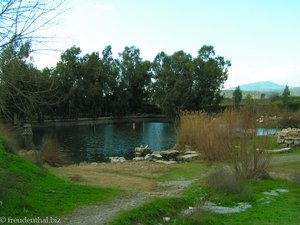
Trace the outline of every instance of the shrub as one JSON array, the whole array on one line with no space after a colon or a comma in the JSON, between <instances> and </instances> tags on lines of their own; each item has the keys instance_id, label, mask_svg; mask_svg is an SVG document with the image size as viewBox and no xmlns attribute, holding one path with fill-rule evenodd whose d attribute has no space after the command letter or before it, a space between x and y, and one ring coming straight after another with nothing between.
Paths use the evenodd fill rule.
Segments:
<instances>
[{"instance_id":1,"label":"shrub","mask_svg":"<svg viewBox=\"0 0 300 225\"><path fill-rule=\"evenodd\" d=\"M5 140L3 142L3 146L5 151L15 153L19 150L21 145L21 141L18 137L18 135L17 131L13 129L14 128L7 124L0 123L0 136L5 138Z\"/></svg>"},{"instance_id":2,"label":"shrub","mask_svg":"<svg viewBox=\"0 0 300 225\"><path fill-rule=\"evenodd\" d=\"M219 168L214 170L207 175L205 179L205 183L209 186L217 190L218 191L224 192L230 194L239 194L243 192L244 186L243 179L238 176L237 176L225 168Z\"/></svg>"},{"instance_id":3,"label":"shrub","mask_svg":"<svg viewBox=\"0 0 300 225\"><path fill-rule=\"evenodd\" d=\"M294 127L295 128L300 128L300 110L297 112L284 112L280 120L279 121L279 126L282 128Z\"/></svg>"},{"instance_id":4,"label":"shrub","mask_svg":"<svg viewBox=\"0 0 300 225\"><path fill-rule=\"evenodd\" d=\"M61 164L65 164L66 162L62 157L60 153L59 152L59 146L57 141L46 136L45 136L42 141L41 152L41 162L43 163L45 162L52 166L57 166Z\"/></svg>"},{"instance_id":5,"label":"shrub","mask_svg":"<svg viewBox=\"0 0 300 225\"><path fill-rule=\"evenodd\" d=\"M256 119L255 111L250 107L235 111L231 110L212 116L204 112L181 112L177 133L177 143L179 146L190 145L194 146L204 159L211 161L224 161L232 163L235 172L241 177L250 178L262 178L267 177L266 169L269 164L269 155L264 154L256 149L268 149L269 142L266 137L264 142L261 137L259 141L257 140L256 131Z\"/></svg>"}]
</instances>

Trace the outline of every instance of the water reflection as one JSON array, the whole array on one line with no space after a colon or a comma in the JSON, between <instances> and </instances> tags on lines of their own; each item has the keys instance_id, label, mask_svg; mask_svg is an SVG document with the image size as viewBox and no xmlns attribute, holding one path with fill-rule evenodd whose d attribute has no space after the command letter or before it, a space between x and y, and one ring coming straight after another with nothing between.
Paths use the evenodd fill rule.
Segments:
<instances>
[{"instance_id":1,"label":"water reflection","mask_svg":"<svg viewBox=\"0 0 300 225\"><path fill-rule=\"evenodd\" d=\"M77 126L67 127L47 128L34 129L34 135L33 137L35 145L40 145L43 136L47 135L57 140L60 146L60 151L66 155L71 160L75 162L88 161L103 161L107 160L107 157L114 156L125 156L125 158L132 158L133 156L134 147L142 145L149 145L150 148L154 150L159 150L171 148L175 142L175 134L173 124L157 122L142 122L138 123L135 123L135 130L132 123L113 124L90 126Z\"/></svg>"}]
</instances>

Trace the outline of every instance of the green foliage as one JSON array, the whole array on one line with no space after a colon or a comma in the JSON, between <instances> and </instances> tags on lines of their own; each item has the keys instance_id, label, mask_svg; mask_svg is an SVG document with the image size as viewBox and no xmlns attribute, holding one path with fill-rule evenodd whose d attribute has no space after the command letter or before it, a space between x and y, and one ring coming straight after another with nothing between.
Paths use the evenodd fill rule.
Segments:
<instances>
[{"instance_id":1,"label":"green foliage","mask_svg":"<svg viewBox=\"0 0 300 225\"><path fill-rule=\"evenodd\" d=\"M288 104L290 93L289 87L286 85L284 90L282 94L282 103L284 108L286 109L288 106Z\"/></svg>"},{"instance_id":2,"label":"green foliage","mask_svg":"<svg viewBox=\"0 0 300 225\"><path fill-rule=\"evenodd\" d=\"M234 107L238 109L239 107L240 109L240 105L242 100L242 90L241 92L239 85L238 88L237 86L235 90L234 90L232 98L233 98L234 103Z\"/></svg>"},{"instance_id":3,"label":"green foliage","mask_svg":"<svg viewBox=\"0 0 300 225\"><path fill-rule=\"evenodd\" d=\"M216 111L221 100L220 89L225 81L227 80L227 70L231 63L222 57L216 57L212 46L203 46L198 52L198 56L194 58L182 51L175 52L173 55L169 56L162 52L157 55L153 64L153 69L155 81L154 86L154 97L155 101L162 109L163 113L173 116L178 114L180 110L197 110Z\"/></svg>"},{"instance_id":4,"label":"green foliage","mask_svg":"<svg viewBox=\"0 0 300 225\"><path fill-rule=\"evenodd\" d=\"M4 205L0 210L0 216L13 217L36 217L38 216L43 217L53 215L60 215L75 208L76 206L84 204L89 204L93 202L105 201L117 194L118 190L91 187L76 185L61 179L27 161L15 155L5 152L2 145L4 139L0 138L0 178L1 182L0 191L0 199Z\"/></svg>"},{"instance_id":5,"label":"green foliage","mask_svg":"<svg viewBox=\"0 0 300 225\"><path fill-rule=\"evenodd\" d=\"M45 117L55 119L55 117L76 119L83 117L96 118L102 116L114 115L118 116L143 113L161 112L174 118L180 110L205 110L210 112L219 110L219 104L222 98L220 92L221 87L227 79L227 72L230 62L219 56L215 56L213 46L203 46L198 52L198 56L194 58L183 51L179 51L170 56L161 51L152 62L140 58L140 50L134 46L126 47L117 58L113 58L111 46L106 46L101 55L96 52L89 54L82 55L79 47L73 46L62 53L60 59L55 68L46 68L41 71L34 67L30 61L30 43L11 43L2 50L0 57L1 78L0 109L2 116L8 115L11 122L15 113L20 120L33 120L37 119L42 123Z\"/></svg>"}]
</instances>

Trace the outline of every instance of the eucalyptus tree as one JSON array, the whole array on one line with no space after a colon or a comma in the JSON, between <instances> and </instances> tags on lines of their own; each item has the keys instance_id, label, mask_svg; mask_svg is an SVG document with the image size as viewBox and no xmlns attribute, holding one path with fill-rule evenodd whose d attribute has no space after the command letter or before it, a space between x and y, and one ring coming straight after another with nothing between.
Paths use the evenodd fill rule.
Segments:
<instances>
[{"instance_id":1,"label":"eucalyptus tree","mask_svg":"<svg viewBox=\"0 0 300 225\"><path fill-rule=\"evenodd\" d=\"M193 84L193 97L191 101L192 105L191 104L190 109L196 110L215 111L219 110L219 104L222 99L221 93L221 89L224 83L228 77L228 69L231 65L230 61L220 56L215 56L215 52L213 46L203 45L198 52L198 56L193 60L194 65Z\"/></svg>"},{"instance_id":2,"label":"eucalyptus tree","mask_svg":"<svg viewBox=\"0 0 300 225\"><path fill-rule=\"evenodd\" d=\"M155 80L154 85L154 98L157 105L161 108L163 113L171 116L175 116L179 110L185 110L190 103L192 87L192 80L193 68L192 57L182 51L179 51L170 56L163 52L159 53L155 58L152 66Z\"/></svg>"},{"instance_id":3,"label":"eucalyptus tree","mask_svg":"<svg viewBox=\"0 0 300 225\"><path fill-rule=\"evenodd\" d=\"M81 48L73 46L61 54L60 60L57 64L53 75L55 80L58 87L58 93L66 100L57 106L57 112L56 112L59 116L68 117L78 118L82 109L83 101L82 95L81 95L79 86L80 82L83 78L81 67L81 56L80 58Z\"/></svg>"},{"instance_id":4,"label":"eucalyptus tree","mask_svg":"<svg viewBox=\"0 0 300 225\"><path fill-rule=\"evenodd\" d=\"M155 80L154 85L154 98L158 106L162 108L163 113L167 114L172 117L176 116L180 110L194 110L217 111L221 98L220 94L222 85L227 80L228 67L230 66L230 62L219 56L215 57L215 53L212 46L204 46L198 51L198 55L195 59L190 55L182 51L176 51L173 55L169 56L163 52L159 53L154 60L152 68L153 70Z\"/></svg>"},{"instance_id":5,"label":"eucalyptus tree","mask_svg":"<svg viewBox=\"0 0 300 225\"><path fill-rule=\"evenodd\" d=\"M132 113L137 113L141 111L143 105L146 103L149 91L149 87L151 83L151 76L150 69L151 63L148 61L143 61L140 57L140 50L133 46L131 47L126 47L122 53L119 53L119 57L117 60L118 75L117 78L118 87L115 93L115 103L114 107L117 114Z\"/></svg>"}]
</instances>

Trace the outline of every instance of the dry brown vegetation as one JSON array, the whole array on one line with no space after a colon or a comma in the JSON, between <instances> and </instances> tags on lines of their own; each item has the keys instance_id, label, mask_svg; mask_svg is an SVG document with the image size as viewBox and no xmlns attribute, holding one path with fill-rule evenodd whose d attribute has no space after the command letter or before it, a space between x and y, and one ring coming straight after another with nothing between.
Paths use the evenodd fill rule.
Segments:
<instances>
[{"instance_id":1,"label":"dry brown vegetation","mask_svg":"<svg viewBox=\"0 0 300 225\"><path fill-rule=\"evenodd\" d=\"M212 116L204 112L182 112L180 115L180 122L177 131L177 143L179 146L190 145L194 146L204 159L211 161L222 161L231 162L236 173L241 177L252 177L261 178L267 176L266 169L269 163L269 156L257 150L258 149L268 149L268 141L257 140L255 128L256 130L255 112L250 109L243 109L235 111L226 111L216 115Z\"/></svg>"},{"instance_id":2,"label":"dry brown vegetation","mask_svg":"<svg viewBox=\"0 0 300 225\"><path fill-rule=\"evenodd\" d=\"M157 183L155 179L159 177L171 167L177 167L182 165L165 165L152 162L134 162L128 161L123 163L81 163L78 165L71 165L57 168L49 167L49 169L62 178L70 180L74 180L74 177L76 178L75 182L80 182L89 185L103 187L118 188L129 191L153 191L157 189ZM76 177L80 177L80 181L79 181Z\"/></svg>"},{"instance_id":3,"label":"dry brown vegetation","mask_svg":"<svg viewBox=\"0 0 300 225\"><path fill-rule=\"evenodd\" d=\"M40 155L41 163L47 163L50 165L54 166L64 164L67 162L64 160L59 152L59 146L57 141L53 139L46 136L46 137L43 138L42 142L41 151Z\"/></svg>"},{"instance_id":4,"label":"dry brown vegetation","mask_svg":"<svg viewBox=\"0 0 300 225\"><path fill-rule=\"evenodd\" d=\"M16 153L20 148L21 142L20 138L18 138L18 134L16 130L14 130L12 126L7 124L1 123L0 124L0 136L5 138L6 140L4 143L4 149L7 151Z\"/></svg>"}]
</instances>

